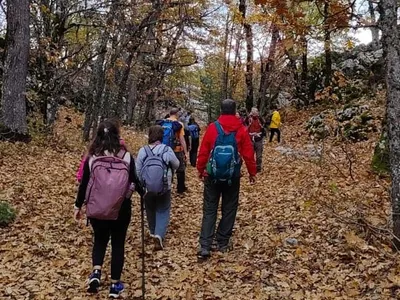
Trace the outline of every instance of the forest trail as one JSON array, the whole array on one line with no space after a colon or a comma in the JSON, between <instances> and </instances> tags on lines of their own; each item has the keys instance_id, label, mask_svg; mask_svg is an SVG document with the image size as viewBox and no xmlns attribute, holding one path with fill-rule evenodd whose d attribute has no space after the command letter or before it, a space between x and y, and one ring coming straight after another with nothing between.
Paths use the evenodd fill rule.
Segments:
<instances>
[{"instance_id":1,"label":"forest trail","mask_svg":"<svg viewBox=\"0 0 400 300\"><path fill-rule=\"evenodd\" d=\"M146 245L146 267L147 299L396 299L400 279L399 258L391 253L389 240L374 234L378 227L384 227L389 213L388 182L373 175L369 166L377 133L368 141L350 145L354 158L352 173L354 180L350 177L346 156L341 146L332 140L325 143L320 156L295 155L280 152L276 144L266 144L264 150L264 168L255 185L249 185L247 177L243 177L240 198L240 204L233 239L234 250L226 254L214 254L210 260L202 264L197 263L196 252L202 212L202 184L198 179L194 168L189 167L187 175L190 192L180 198L173 194L172 214L165 251L153 253L151 244ZM91 268L91 228L82 225L78 227L71 216L76 191L75 174L84 147L79 141L79 118L69 123L64 122L67 111L63 110L52 140L25 144L0 143L0 198L8 199L19 211L17 221L8 228L0 228L0 299L107 299L109 277L105 282L98 296L90 297L85 293L85 283ZM132 219L126 245L126 261L122 279L126 284L125 299L136 299L140 294L140 220L139 199L135 195ZM283 131L284 146L302 152L310 143L303 125L312 112L297 112L291 114L288 110ZM134 154L145 140L143 134L125 130L123 136ZM109 276L109 254L103 271Z\"/></svg>"}]
</instances>

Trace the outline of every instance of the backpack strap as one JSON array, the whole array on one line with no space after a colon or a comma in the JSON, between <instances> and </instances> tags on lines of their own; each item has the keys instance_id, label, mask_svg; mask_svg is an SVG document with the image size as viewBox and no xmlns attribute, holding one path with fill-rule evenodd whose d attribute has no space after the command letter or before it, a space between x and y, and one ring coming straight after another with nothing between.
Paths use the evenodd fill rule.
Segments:
<instances>
[{"instance_id":1,"label":"backpack strap","mask_svg":"<svg viewBox=\"0 0 400 300\"><path fill-rule=\"evenodd\" d=\"M128 152L124 149L122 149L117 153L116 157L121 158L119 159L124 159L124 158L127 153Z\"/></svg>"},{"instance_id":2,"label":"backpack strap","mask_svg":"<svg viewBox=\"0 0 400 300\"><path fill-rule=\"evenodd\" d=\"M217 131L219 135L226 135L225 131L224 130L219 122L220 121L215 121L214 123L216 127ZM229 132L229 134L233 134L235 137L237 133L237 131L231 131L233 132Z\"/></svg>"},{"instance_id":3,"label":"backpack strap","mask_svg":"<svg viewBox=\"0 0 400 300\"><path fill-rule=\"evenodd\" d=\"M218 132L219 135L224 135L225 133L220 123L218 122L220 121L215 121L214 123Z\"/></svg>"},{"instance_id":4,"label":"backpack strap","mask_svg":"<svg viewBox=\"0 0 400 300\"><path fill-rule=\"evenodd\" d=\"M146 153L146 158L149 157L154 156L154 154L151 148L149 147L151 146L146 145L144 148L144 149Z\"/></svg>"}]
</instances>

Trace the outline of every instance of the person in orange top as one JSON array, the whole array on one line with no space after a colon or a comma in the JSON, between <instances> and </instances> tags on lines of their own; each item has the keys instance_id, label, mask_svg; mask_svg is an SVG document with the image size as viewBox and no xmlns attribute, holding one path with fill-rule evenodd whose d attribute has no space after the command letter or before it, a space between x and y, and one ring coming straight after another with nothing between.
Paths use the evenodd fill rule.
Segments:
<instances>
[{"instance_id":1,"label":"person in orange top","mask_svg":"<svg viewBox=\"0 0 400 300\"><path fill-rule=\"evenodd\" d=\"M185 140L185 134L183 125L180 121L182 127L176 134L176 138L177 144L173 150L180 163L179 167L176 171L177 177L177 191L179 194L184 193L187 189L185 182L185 176L186 162L188 157L188 153L187 146ZM179 109L174 107L170 112L170 116L169 116L168 120L174 121L178 121L178 117Z\"/></svg>"}]
</instances>

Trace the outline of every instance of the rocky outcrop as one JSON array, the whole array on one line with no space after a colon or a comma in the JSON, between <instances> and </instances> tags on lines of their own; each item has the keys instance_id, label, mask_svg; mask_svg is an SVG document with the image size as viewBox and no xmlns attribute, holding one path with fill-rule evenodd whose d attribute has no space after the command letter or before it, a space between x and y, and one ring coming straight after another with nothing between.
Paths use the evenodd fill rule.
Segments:
<instances>
[{"instance_id":1,"label":"rocky outcrop","mask_svg":"<svg viewBox=\"0 0 400 300\"><path fill-rule=\"evenodd\" d=\"M327 110L313 117L307 122L306 127L309 133L314 139L321 140L333 134L336 136L341 136L351 141L356 142L368 140L368 133L378 130L373 122L374 118L371 113L368 105L357 106L359 105L354 105L352 106L348 106L339 111ZM331 116L330 120L336 120L328 125L326 119L327 116Z\"/></svg>"},{"instance_id":2,"label":"rocky outcrop","mask_svg":"<svg viewBox=\"0 0 400 300\"><path fill-rule=\"evenodd\" d=\"M331 131L329 126L325 124L324 120L325 116L325 115L324 111L318 115L314 116L308 121L306 125L306 129L308 130L310 136L315 139L320 140L321 140L329 136Z\"/></svg>"},{"instance_id":3,"label":"rocky outcrop","mask_svg":"<svg viewBox=\"0 0 400 300\"><path fill-rule=\"evenodd\" d=\"M383 53L383 49L378 46L370 44L371 45L360 45L349 51L340 54L337 59L337 65L338 69L342 71L346 76L357 77L363 77L367 76L371 72L377 74L381 72L383 68L384 64Z\"/></svg>"}]
</instances>

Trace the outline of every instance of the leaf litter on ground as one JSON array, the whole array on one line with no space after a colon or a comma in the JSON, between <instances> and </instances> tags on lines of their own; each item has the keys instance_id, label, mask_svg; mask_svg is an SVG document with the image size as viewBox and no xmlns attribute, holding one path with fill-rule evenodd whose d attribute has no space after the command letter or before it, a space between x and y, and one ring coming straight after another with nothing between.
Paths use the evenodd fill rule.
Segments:
<instances>
[{"instance_id":1,"label":"leaf litter on ground","mask_svg":"<svg viewBox=\"0 0 400 300\"><path fill-rule=\"evenodd\" d=\"M276 144L265 143L263 172L257 176L257 183L251 186L245 176L242 180L239 209L233 235L233 250L225 254L214 253L209 261L198 265L196 255L202 215L202 184L197 178L195 168L188 167L187 180L190 191L183 196L173 193L171 224L168 231L165 251L153 253L151 242L146 244L146 269L147 299L376 299L394 299L400 296L400 259L391 251L389 218L390 204L387 190L390 183L370 172L370 162L378 134L372 133L369 140L348 146L354 155L353 178L349 174L348 160L340 144L333 138L324 141L319 159L311 159L305 155L295 156L282 154ZM91 268L91 253L92 239L90 227L76 224L72 218L72 210L77 188L75 173L86 146L80 141L82 117L67 109L63 109L51 138L34 140L29 144L0 142L0 198L9 201L18 211L17 221L9 227L0 229L0 299L92 299L85 292L85 283ZM139 198L134 196L133 214L126 242L126 260L122 279L126 284L125 299L139 299L141 294L140 225L140 213ZM289 108L284 114L285 121L283 131L284 147L299 151L311 144L303 125L315 111L296 111ZM144 133L125 128L122 135L134 155L146 140ZM106 297L110 280L109 249L104 266L104 284L97 299Z\"/></svg>"}]
</instances>

